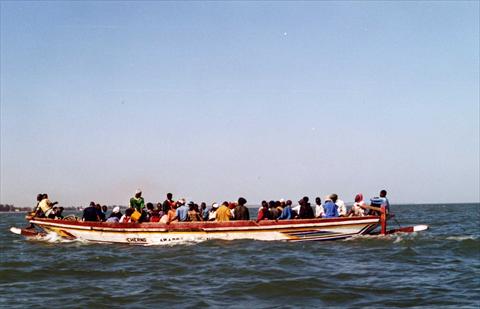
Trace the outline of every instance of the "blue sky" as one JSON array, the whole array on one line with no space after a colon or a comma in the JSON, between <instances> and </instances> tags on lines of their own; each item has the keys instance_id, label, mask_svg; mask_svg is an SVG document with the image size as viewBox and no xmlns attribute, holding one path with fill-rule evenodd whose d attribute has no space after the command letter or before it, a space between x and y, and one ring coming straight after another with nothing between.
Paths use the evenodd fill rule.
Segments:
<instances>
[{"instance_id":1,"label":"blue sky","mask_svg":"<svg viewBox=\"0 0 480 309\"><path fill-rule=\"evenodd\" d=\"M385 187L393 203L428 202L476 202L480 201L479 98L479 2L373 2L96 2L1 2L0 30L1 170L0 175L1 202L31 207L38 192L45 192L65 205L83 205L92 200L105 204L125 204L138 186L148 201L160 201L169 190L176 196L211 202L245 196L251 204L267 199L313 197L335 192L346 201L351 201L357 192L372 196Z\"/></svg>"}]
</instances>

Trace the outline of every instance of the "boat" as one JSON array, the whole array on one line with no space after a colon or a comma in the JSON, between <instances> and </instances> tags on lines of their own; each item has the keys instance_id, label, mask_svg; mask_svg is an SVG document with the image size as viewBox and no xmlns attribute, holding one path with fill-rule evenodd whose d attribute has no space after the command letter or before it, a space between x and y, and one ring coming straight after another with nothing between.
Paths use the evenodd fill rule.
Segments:
<instances>
[{"instance_id":1,"label":"boat","mask_svg":"<svg viewBox=\"0 0 480 309\"><path fill-rule=\"evenodd\" d=\"M371 234L384 235L402 232L407 233L425 230L429 227L424 225L388 230L387 225L388 216L383 212L378 216L349 217L282 220L265 220L257 222L252 220L229 221L223 222L210 221L159 223L117 223L81 221L75 218L71 220L64 220L27 217L28 221L42 230L11 228L11 232L30 238L41 238L49 233L53 233L65 239L76 239L84 241L99 243L113 243L147 245L173 244L211 240L233 240L246 239L266 241L284 241L291 242L336 240L349 238L360 235Z\"/></svg>"}]
</instances>

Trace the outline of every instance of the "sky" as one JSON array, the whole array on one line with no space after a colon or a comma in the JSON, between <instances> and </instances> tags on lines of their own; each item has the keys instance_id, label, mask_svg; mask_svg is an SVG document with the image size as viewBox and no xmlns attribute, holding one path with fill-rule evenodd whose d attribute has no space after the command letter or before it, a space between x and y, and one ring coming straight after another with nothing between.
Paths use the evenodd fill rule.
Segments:
<instances>
[{"instance_id":1,"label":"sky","mask_svg":"<svg viewBox=\"0 0 480 309\"><path fill-rule=\"evenodd\" d=\"M179 197L207 202L233 200L243 195L251 205L266 200L285 198L296 201L306 194L312 198L335 192L346 202L352 202L356 192L370 198L385 188L392 203L443 203L480 201L480 59L479 1L404 1L237 2L73 1L0 1L0 202L33 207L37 193L45 192L65 206L86 205L92 200L102 204L126 204L137 188L141 188L146 201L163 201L168 191Z\"/></svg>"}]
</instances>

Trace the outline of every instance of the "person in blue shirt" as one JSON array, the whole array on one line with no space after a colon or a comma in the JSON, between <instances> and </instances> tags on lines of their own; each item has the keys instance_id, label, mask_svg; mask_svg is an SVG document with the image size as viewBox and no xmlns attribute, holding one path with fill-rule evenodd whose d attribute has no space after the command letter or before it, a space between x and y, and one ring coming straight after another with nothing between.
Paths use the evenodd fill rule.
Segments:
<instances>
[{"instance_id":1,"label":"person in blue shirt","mask_svg":"<svg viewBox=\"0 0 480 309\"><path fill-rule=\"evenodd\" d=\"M209 211L207 207L206 208L206 204L207 203L203 202L202 201L200 209L201 207L202 220L204 221L208 221L209 215Z\"/></svg>"},{"instance_id":2,"label":"person in blue shirt","mask_svg":"<svg viewBox=\"0 0 480 309\"><path fill-rule=\"evenodd\" d=\"M330 196L329 196L325 198L324 207L325 214L325 218L330 218L339 217L338 211L337 208L338 208L336 204L331 200Z\"/></svg>"},{"instance_id":3,"label":"person in blue shirt","mask_svg":"<svg viewBox=\"0 0 480 309\"><path fill-rule=\"evenodd\" d=\"M292 219L293 216L291 207L292 203L292 201L291 200L287 200L284 207L282 212L280 216L276 219L281 220L288 220Z\"/></svg>"},{"instance_id":4,"label":"person in blue shirt","mask_svg":"<svg viewBox=\"0 0 480 309\"><path fill-rule=\"evenodd\" d=\"M180 221L188 221L188 214L189 208L186 204L185 201L182 200L177 202L181 203L181 206L176 209L176 216L173 221L176 219L177 219Z\"/></svg>"},{"instance_id":5,"label":"person in blue shirt","mask_svg":"<svg viewBox=\"0 0 480 309\"><path fill-rule=\"evenodd\" d=\"M386 210L386 214L389 214L389 210L390 206L389 201L386 196L387 196L387 192L386 190L382 190L380 191L380 195L379 197L375 197L371 199L370 198L371 204L371 206L382 208L385 208Z\"/></svg>"}]
</instances>

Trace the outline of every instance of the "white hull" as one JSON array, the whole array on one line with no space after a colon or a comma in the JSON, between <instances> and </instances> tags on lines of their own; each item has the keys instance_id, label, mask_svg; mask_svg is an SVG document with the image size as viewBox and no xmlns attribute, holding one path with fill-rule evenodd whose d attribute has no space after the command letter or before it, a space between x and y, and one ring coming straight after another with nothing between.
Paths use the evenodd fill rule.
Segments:
<instances>
[{"instance_id":1,"label":"white hull","mask_svg":"<svg viewBox=\"0 0 480 309\"><path fill-rule=\"evenodd\" d=\"M189 242L197 242L216 239L223 240L249 239L267 241L294 241L331 240L342 239L370 232L379 224L380 218L373 217L366 217L300 220L277 221L263 221L259 223L252 221L206 222L189 222L173 223L168 225L157 223L128 224L67 221L63 220L35 219L30 221L48 232L53 232L63 237L93 242L138 244L147 245L156 245L173 244Z\"/></svg>"}]
</instances>

